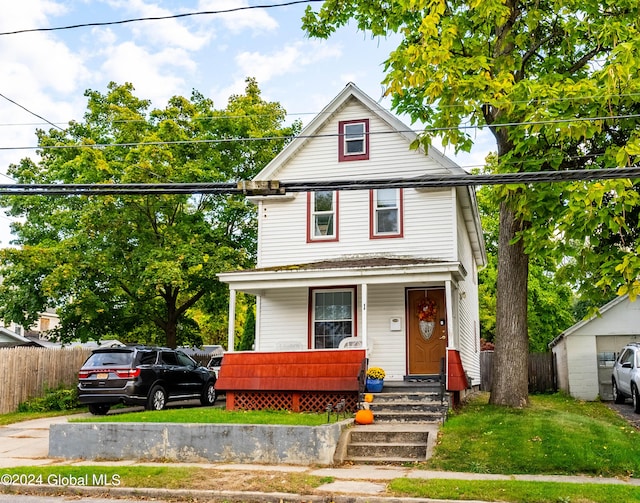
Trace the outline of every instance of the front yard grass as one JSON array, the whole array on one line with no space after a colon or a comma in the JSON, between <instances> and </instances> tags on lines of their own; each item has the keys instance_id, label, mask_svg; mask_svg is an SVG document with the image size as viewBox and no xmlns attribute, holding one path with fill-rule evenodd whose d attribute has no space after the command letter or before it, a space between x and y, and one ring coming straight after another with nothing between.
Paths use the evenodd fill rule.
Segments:
<instances>
[{"instance_id":1,"label":"front yard grass","mask_svg":"<svg viewBox=\"0 0 640 503\"><path fill-rule=\"evenodd\" d=\"M520 474L585 474L595 476L640 477L640 432L601 402L582 402L560 394L530 396L530 406L524 409L511 409L488 405L488 394L482 393L474 397L457 412L452 413L441 429L434 455L425 465L432 469L485 473Z\"/></svg>"},{"instance_id":2,"label":"front yard grass","mask_svg":"<svg viewBox=\"0 0 640 503\"><path fill-rule=\"evenodd\" d=\"M487 473L520 474L552 474L605 476L623 479L640 477L640 433L604 404L595 402L580 402L560 394L531 396L531 405L527 409L513 410L488 405L488 394L478 394L450 417L441 429L435 453L429 461L411 466L416 468ZM318 494L316 487L333 479L303 473L253 472L191 467L159 466L123 466L115 467L93 466L57 466L0 469L0 473L41 475L45 478L70 475L109 480L116 474L121 487L165 487L169 488L281 492L300 494ZM539 482L507 480L475 481L464 480L399 478L389 482L384 496L421 498L540 503L577 502L584 503L607 503L611 501L640 502L640 487L616 484ZM229 423L234 415L236 422L259 424L285 424L326 423L326 414L296 414L272 411L250 412L228 411L215 408L186 408L152 412L140 412L85 419L111 421L117 420L195 422L200 415Z\"/></svg>"},{"instance_id":3,"label":"front yard grass","mask_svg":"<svg viewBox=\"0 0 640 503\"><path fill-rule=\"evenodd\" d=\"M82 408L78 409L49 411L35 412L11 412L13 413L0 414L0 426L4 426L9 424L43 418L48 417L53 417L65 415L76 414L87 412L87 408Z\"/></svg>"},{"instance_id":4,"label":"front yard grass","mask_svg":"<svg viewBox=\"0 0 640 503\"><path fill-rule=\"evenodd\" d=\"M280 410L244 411L231 411L215 407L187 407L170 409L159 411L145 411L115 414L111 414L104 416L94 416L87 418L74 418L69 421L76 422L126 422L203 423L254 424L291 425L304 426L315 426L327 424L327 413L296 413ZM331 414L331 423L336 421L335 414Z\"/></svg>"}]
</instances>

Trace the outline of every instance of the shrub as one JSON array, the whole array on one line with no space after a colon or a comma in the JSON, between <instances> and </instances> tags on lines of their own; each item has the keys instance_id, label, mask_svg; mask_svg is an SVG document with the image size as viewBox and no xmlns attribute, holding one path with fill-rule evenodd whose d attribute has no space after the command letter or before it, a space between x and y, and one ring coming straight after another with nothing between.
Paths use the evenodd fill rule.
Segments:
<instances>
[{"instance_id":1,"label":"shrub","mask_svg":"<svg viewBox=\"0 0 640 503\"><path fill-rule=\"evenodd\" d=\"M66 389L61 388L53 390L50 389L45 391L45 395L41 397L36 397L21 403L18 406L18 412L36 412L61 411L74 409L80 407L78 400L76 389Z\"/></svg>"}]
</instances>

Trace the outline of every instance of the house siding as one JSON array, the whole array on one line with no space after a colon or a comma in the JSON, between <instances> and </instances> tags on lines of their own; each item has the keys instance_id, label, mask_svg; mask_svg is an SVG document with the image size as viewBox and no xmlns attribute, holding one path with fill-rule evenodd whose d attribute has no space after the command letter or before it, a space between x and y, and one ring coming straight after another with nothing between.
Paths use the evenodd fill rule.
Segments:
<instances>
[{"instance_id":1,"label":"house siding","mask_svg":"<svg viewBox=\"0 0 640 503\"><path fill-rule=\"evenodd\" d=\"M454 214L451 210L453 191L417 191L413 189L404 189L404 236L384 239L370 239L370 194L369 190L343 191L339 194L338 234L340 238L336 241L307 243L307 194L297 194L294 198L286 200L261 201L259 205L260 233L257 267L268 267L310 262L360 254L388 254L407 257L412 256L445 261L456 260Z\"/></svg>"},{"instance_id":2,"label":"house siding","mask_svg":"<svg viewBox=\"0 0 640 503\"><path fill-rule=\"evenodd\" d=\"M367 307L368 311L369 330L368 334L371 350L368 355L370 365L382 367L385 371L387 380L402 380L406 372L406 330L405 307L405 290L402 284L382 285L369 286ZM390 319L396 317L402 320L400 331L390 331Z\"/></svg>"},{"instance_id":3,"label":"house siding","mask_svg":"<svg viewBox=\"0 0 640 503\"><path fill-rule=\"evenodd\" d=\"M468 234L464 232L465 226L460 209L457 213L457 235L458 259L464 266L467 271L467 276L458 285L458 291L452 292L454 304L458 306L458 329L459 337L457 342L465 372L472 380L472 384L480 384L479 339L479 329L477 320L479 316L477 284L477 269L474 262L472 249Z\"/></svg>"},{"instance_id":4,"label":"house siding","mask_svg":"<svg viewBox=\"0 0 640 503\"><path fill-rule=\"evenodd\" d=\"M433 190L404 189L404 237L372 240L369 234L370 224L369 190L343 191L339 193L338 241L307 243L307 194L298 193L286 199L258 199L259 213L259 236L257 267L264 267L302 263L357 254L389 254L424 257L442 260L455 260L455 189ZM390 126L353 98L293 156L273 173L269 173L269 178L284 181L359 180L399 177L407 178L428 174L445 173L447 169L420 150L409 150L408 140L399 133L375 134L390 131ZM339 162L337 152L338 139L336 135L339 121L360 119L370 118L370 159L365 161Z\"/></svg>"},{"instance_id":5,"label":"house siding","mask_svg":"<svg viewBox=\"0 0 640 503\"><path fill-rule=\"evenodd\" d=\"M420 150L409 150L409 142L399 133L391 133L392 129L389 125L356 100L352 99L322 127L314 134L315 138L305 140L304 146L290 159L281 165L276 172L270 174L269 178L288 182L320 180L356 180L397 177L407 178L428 174L445 173L443 166ZM338 162L338 125L339 121L363 119L370 118L370 160L358 161Z\"/></svg>"},{"instance_id":6,"label":"house siding","mask_svg":"<svg viewBox=\"0 0 640 503\"><path fill-rule=\"evenodd\" d=\"M308 288L292 288L290 289L275 289L264 292L260 299L260 332L259 337L256 341L256 349L262 351L275 351L297 349L308 349Z\"/></svg>"}]
</instances>

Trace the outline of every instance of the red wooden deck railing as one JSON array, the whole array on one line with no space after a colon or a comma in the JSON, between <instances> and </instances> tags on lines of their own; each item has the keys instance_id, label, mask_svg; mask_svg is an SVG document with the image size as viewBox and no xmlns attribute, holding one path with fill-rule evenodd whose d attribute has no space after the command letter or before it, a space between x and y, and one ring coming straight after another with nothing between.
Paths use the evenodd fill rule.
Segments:
<instances>
[{"instance_id":1,"label":"red wooden deck railing","mask_svg":"<svg viewBox=\"0 0 640 503\"><path fill-rule=\"evenodd\" d=\"M258 410L263 409L284 409L296 411L324 411L329 403L334 405L344 400L346 410L356 410L360 393L364 388L364 376L366 369L366 350L354 349L278 352L249 352L225 353L215 389L226 393L226 409Z\"/></svg>"}]
</instances>

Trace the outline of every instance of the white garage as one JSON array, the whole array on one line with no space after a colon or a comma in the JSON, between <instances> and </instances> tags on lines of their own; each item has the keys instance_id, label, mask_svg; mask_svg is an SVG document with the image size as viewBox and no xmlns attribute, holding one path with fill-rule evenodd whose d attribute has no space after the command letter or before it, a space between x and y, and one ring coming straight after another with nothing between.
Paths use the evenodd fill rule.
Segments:
<instances>
[{"instance_id":1,"label":"white garage","mask_svg":"<svg viewBox=\"0 0 640 503\"><path fill-rule=\"evenodd\" d=\"M611 370L615 359L623 346L632 341L640 341L640 301L631 301L627 295L617 298L600 308L600 315L581 321L563 332L549 344L555 358L557 380L559 389L578 399L591 401L599 399L612 401L611 378Z\"/></svg>"}]
</instances>

